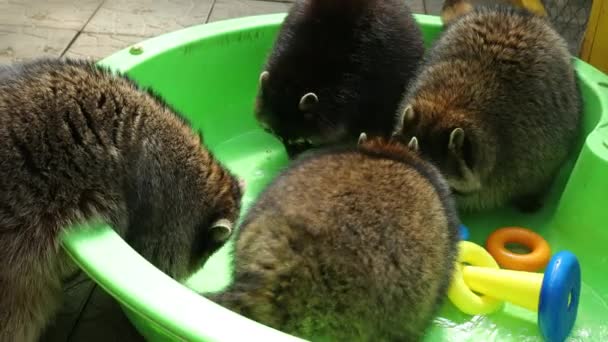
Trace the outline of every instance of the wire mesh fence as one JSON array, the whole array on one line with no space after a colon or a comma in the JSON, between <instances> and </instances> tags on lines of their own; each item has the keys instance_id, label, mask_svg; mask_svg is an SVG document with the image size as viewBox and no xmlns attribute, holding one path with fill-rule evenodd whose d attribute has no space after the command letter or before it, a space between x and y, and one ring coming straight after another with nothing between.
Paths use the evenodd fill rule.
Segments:
<instances>
[{"instance_id":1,"label":"wire mesh fence","mask_svg":"<svg viewBox=\"0 0 608 342\"><path fill-rule=\"evenodd\" d=\"M550 20L556 29L568 42L571 53L578 56L580 51L592 6L593 0L541 0L544 6Z\"/></svg>"}]
</instances>

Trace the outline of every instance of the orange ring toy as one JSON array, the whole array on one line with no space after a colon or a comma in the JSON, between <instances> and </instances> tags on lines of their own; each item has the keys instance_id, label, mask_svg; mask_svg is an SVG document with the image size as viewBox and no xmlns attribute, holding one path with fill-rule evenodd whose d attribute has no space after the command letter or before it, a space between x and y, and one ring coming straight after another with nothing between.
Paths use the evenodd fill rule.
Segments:
<instances>
[{"instance_id":1,"label":"orange ring toy","mask_svg":"<svg viewBox=\"0 0 608 342\"><path fill-rule=\"evenodd\" d=\"M542 238L539 234L527 229L519 227L506 227L494 231L488 238L486 242L486 249L495 259L500 266L507 269L532 272L535 272L545 267L549 262L551 255L550 247L546 240ZM519 254L511 251L505 246L510 243L514 243L522 245L528 248L532 252L525 254Z\"/></svg>"}]
</instances>

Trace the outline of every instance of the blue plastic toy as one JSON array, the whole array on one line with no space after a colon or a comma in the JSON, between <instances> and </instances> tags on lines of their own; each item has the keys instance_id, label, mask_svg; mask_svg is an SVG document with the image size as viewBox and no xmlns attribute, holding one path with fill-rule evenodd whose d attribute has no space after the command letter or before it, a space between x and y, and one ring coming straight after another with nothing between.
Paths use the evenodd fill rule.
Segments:
<instances>
[{"instance_id":1,"label":"blue plastic toy","mask_svg":"<svg viewBox=\"0 0 608 342\"><path fill-rule=\"evenodd\" d=\"M459 227L460 232L460 236L461 240L468 240L469 238L469 231L467 227L465 225L461 224Z\"/></svg>"}]
</instances>

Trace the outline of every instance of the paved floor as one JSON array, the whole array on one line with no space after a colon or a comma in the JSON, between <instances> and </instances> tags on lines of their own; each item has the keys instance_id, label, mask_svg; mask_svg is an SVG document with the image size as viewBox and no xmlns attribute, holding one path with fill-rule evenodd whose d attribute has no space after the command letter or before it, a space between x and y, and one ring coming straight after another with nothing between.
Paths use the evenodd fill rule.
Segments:
<instances>
[{"instance_id":1,"label":"paved floor","mask_svg":"<svg viewBox=\"0 0 608 342\"><path fill-rule=\"evenodd\" d=\"M43 55L48 56L77 56L98 59L146 38L192 25L211 22L224 19L259 14L285 12L293 0L262 1L258 0L45 0L0 0L0 63L24 60ZM405 0L415 13L437 13L442 0Z\"/></svg>"}]
</instances>

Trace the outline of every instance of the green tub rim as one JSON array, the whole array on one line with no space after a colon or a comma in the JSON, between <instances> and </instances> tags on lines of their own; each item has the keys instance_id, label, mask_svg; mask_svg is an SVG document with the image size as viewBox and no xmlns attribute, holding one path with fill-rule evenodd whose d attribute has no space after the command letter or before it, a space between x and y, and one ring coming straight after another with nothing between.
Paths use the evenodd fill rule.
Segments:
<instances>
[{"instance_id":1,"label":"green tub rim","mask_svg":"<svg viewBox=\"0 0 608 342\"><path fill-rule=\"evenodd\" d=\"M245 336L255 336L256 340L271 341L293 341L302 340L265 326L236 314L206 299L162 273L137 253L108 226L102 223L91 223L72 227L63 235L62 246L75 263L123 306L141 315L143 319L175 340L192 341L240 341ZM130 53L132 46L117 52L99 62L115 71L126 72L140 63L173 49L178 49L196 40L200 40L223 34L267 26L275 26L283 21L285 13L238 18L190 27L145 40L135 45L144 53ZM608 77L593 67L577 59L575 63L580 76L592 89L595 94L606 94L599 97L602 112L596 128L586 137L585 144L601 158L608 160ZM418 23L441 30L442 25L440 18L435 16L415 14ZM106 258L108 250L113 252L112 258ZM155 284L151 289L148 284ZM115 260L123 261L117 264Z\"/></svg>"}]
</instances>

